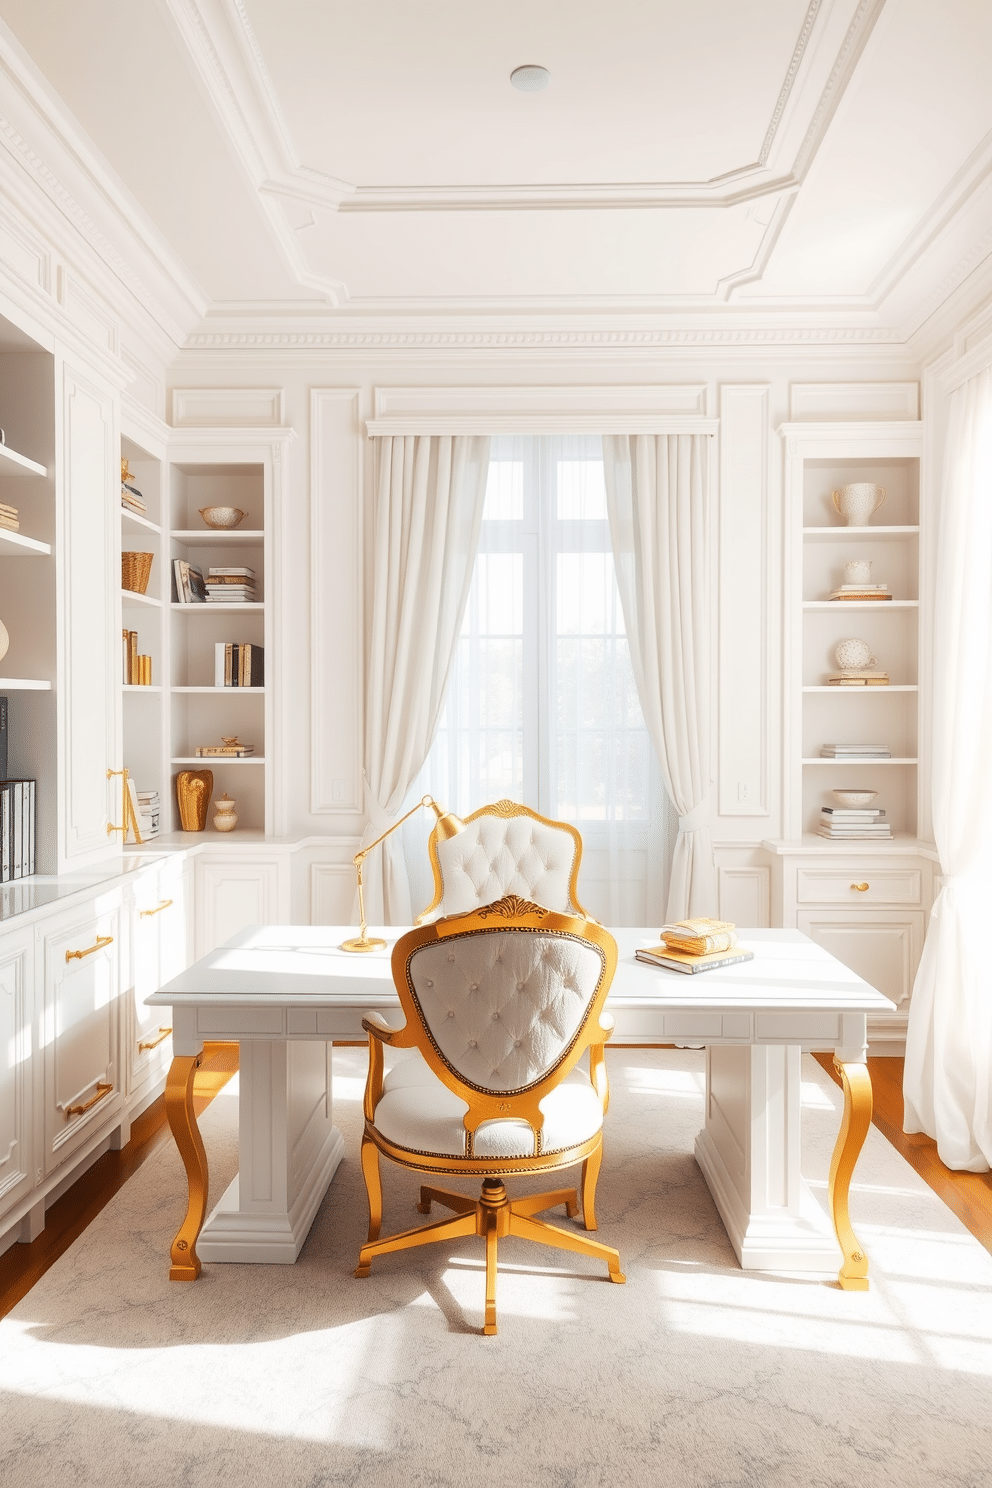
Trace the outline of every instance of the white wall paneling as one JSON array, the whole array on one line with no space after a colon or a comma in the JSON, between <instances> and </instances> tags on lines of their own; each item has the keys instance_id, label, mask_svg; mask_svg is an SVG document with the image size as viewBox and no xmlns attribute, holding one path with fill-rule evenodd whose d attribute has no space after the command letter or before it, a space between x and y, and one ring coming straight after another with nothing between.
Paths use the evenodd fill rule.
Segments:
<instances>
[{"instance_id":1,"label":"white wall paneling","mask_svg":"<svg viewBox=\"0 0 992 1488\"><path fill-rule=\"evenodd\" d=\"M773 556L770 527L770 476L768 466L769 389L759 385L725 385L720 388L720 460L717 539L719 556L718 653L718 810L720 817L767 817L769 813L769 715L773 700L770 673L768 610Z\"/></svg>"},{"instance_id":2,"label":"white wall paneling","mask_svg":"<svg viewBox=\"0 0 992 1488\"><path fill-rule=\"evenodd\" d=\"M770 873L768 867L762 864L731 866L718 864L719 917L737 925L758 928L767 928L770 924Z\"/></svg>"},{"instance_id":3,"label":"white wall paneling","mask_svg":"<svg viewBox=\"0 0 992 1488\"><path fill-rule=\"evenodd\" d=\"M362 554L363 456L360 426L361 391L354 388L313 388L310 395L311 447L310 579L311 601L310 811L316 816L363 812L362 763L363 672L362 667Z\"/></svg>"},{"instance_id":4,"label":"white wall paneling","mask_svg":"<svg viewBox=\"0 0 992 1488\"><path fill-rule=\"evenodd\" d=\"M344 863L313 862L310 867L310 886L309 923L316 925L351 924L356 894L356 872L353 862Z\"/></svg>"},{"instance_id":5,"label":"white wall paneling","mask_svg":"<svg viewBox=\"0 0 992 1488\"><path fill-rule=\"evenodd\" d=\"M915 420L919 418L919 382L837 382L828 383L793 383L790 390L790 418L797 423L808 420L845 421L863 419Z\"/></svg>"},{"instance_id":6,"label":"white wall paneling","mask_svg":"<svg viewBox=\"0 0 992 1488\"><path fill-rule=\"evenodd\" d=\"M627 384L596 386L519 386L375 387L374 417L368 421L368 434L445 433L523 433L585 431L594 428L599 432L661 432L675 419L681 432L715 432L715 423L703 428L694 421L706 417L708 388L707 382L663 385Z\"/></svg>"},{"instance_id":7,"label":"white wall paneling","mask_svg":"<svg viewBox=\"0 0 992 1488\"><path fill-rule=\"evenodd\" d=\"M290 899L289 866L282 856L264 855L246 852L237 856L230 854L212 856L206 851L195 858L195 956L202 957L247 926L288 923Z\"/></svg>"},{"instance_id":8,"label":"white wall paneling","mask_svg":"<svg viewBox=\"0 0 992 1488\"><path fill-rule=\"evenodd\" d=\"M245 426L278 427L283 424L283 390L279 388L173 388L172 393L172 422L175 427L222 426Z\"/></svg>"}]
</instances>

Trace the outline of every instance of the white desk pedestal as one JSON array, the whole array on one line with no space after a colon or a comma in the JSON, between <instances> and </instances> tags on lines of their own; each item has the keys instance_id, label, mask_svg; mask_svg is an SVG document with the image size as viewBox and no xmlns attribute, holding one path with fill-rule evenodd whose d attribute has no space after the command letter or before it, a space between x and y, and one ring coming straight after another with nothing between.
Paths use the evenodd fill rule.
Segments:
<instances>
[{"instance_id":1,"label":"white desk pedestal","mask_svg":"<svg viewBox=\"0 0 992 1488\"><path fill-rule=\"evenodd\" d=\"M836 1272L842 1255L830 1220L801 1175L801 1049L797 1046L708 1046L705 1126L696 1140L695 1154L743 1269Z\"/></svg>"},{"instance_id":2,"label":"white desk pedestal","mask_svg":"<svg viewBox=\"0 0 992 1488\"><path fill-rule=\"evenodd\" d=\"M332 1125L331 1078L331 1045L323 1042L283 1041L267 1042L244 1040L240 1046L239 1172L207 1219L196 1246L203 1261L294 1263L345 1149L340 1131Z\"/></svg>"}]
</instances>

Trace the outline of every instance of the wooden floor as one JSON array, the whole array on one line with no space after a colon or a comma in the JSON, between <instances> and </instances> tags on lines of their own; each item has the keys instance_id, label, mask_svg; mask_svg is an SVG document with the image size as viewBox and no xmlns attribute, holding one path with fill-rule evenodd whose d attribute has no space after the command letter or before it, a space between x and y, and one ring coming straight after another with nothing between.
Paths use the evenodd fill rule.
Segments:
<instances>
[{"instance_id":1,"label":"wooden floor","mask_svg":"<svg viewBox=\"0 0 992 1488\"><path fill-rule=\"evenodd\" d=\"M162 1098L157 1099L132 1125L131 1140L122 1151L105 1153L47 1212L44 1232L31 1244L15 1244L0 1257L0 1318L6 1315L66 1250L140 1166L164 1142L171 1140ZM880 1058L868 1060L874 1094L874 1124L981 1243L992 1252L992 1174L972 1174L948 1170L937 1157L935 1144L925 1136L903 1134L902 1059ZM237 1045L207 1044L202 1068L195 1077L194 1098L198 1114L237 1070ZM830 1055L816 1055L821 1066L836 1080Z\"/></svg>"}]
</instances>

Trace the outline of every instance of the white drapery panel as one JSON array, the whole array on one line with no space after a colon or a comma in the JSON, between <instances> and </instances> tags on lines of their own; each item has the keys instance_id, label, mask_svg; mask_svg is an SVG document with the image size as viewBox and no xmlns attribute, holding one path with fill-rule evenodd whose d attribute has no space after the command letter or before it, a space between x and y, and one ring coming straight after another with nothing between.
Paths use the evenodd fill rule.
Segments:
<instances>
[{"instance_id":1,"label":"white drapery panel","mask_svg":"<svg viewBox=\"0 0 992 1488\"><path fill-rule=\"evenodd\" d=\"M941 1161L955 1170L986 1171L992 1164L992 967L988 952L988 929L992 908L992 372L992 368L968 380L952 394L937 549L935 595L932 763L933 824L944 880L932 913L911 1002L904 1073L905 1131L926 1133L936 1140Z\"/></svg>"},{"instance_id":2,"label":"white drapery panel","mask_svg":"<svg viewBox=\"0 0 992 1488\"><path fill-rule=\"evenodd\" d=\"M667 909L668 919L717 914L716 876L709 825L709 685L708 519L705 484L706 436L698 434L618 435L602 437L610 528L617 576L640 705L659 761L665 786L679 814L679 833L674 852Z\"/></svg>"},{"instance_id":3,"label":"white drapery panel","mask_svg":"<svg viewBox=\"0 0 992 1488\"><path fill-rule=\"evenodd\" d=\"M392 436L379 439L372 541L372 597L365 727L366 828L363 847L387 830L401 812L404 798L425 760L436 731L468 593L477 548L489 466L489 436L466 435ZM413 913L399 832L365 861L366 914L372 922L409 924Z\"/></svg>"}]
</instances>

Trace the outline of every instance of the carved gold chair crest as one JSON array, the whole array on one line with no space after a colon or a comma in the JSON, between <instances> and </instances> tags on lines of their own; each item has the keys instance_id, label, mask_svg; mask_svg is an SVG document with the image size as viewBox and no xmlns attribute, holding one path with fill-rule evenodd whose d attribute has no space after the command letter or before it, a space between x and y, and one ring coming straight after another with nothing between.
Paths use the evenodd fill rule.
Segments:
<instances>
[{"instance_id":1,"label":"carved gold chair crest","mask_svg":"<svg viewBox=\"0 0 992 1488\"><path fill-rule=\"evenodd\" d=\"M356 1277L368 1276L373 1258L385 1253L475 1234L486 1238L485 1334L495 1334L497 1239L512 1234L604 1260L613 1282L623 1282L618 1251L534 1216L562 1204L573 1219L581 1209L585 1230L596 1230L595 1190L602 1159L602 1126L609 1098L604 1049L614 1022L603 1010L616 965L616 943L600 924L508 895L495 903L412 930L396 942L391 968L406 1022L395 1031L375 1012L363 1020L370 1052L361 1156L370 1209L369 1238L360 1253ZM435 1186L421 1186L418 1210L425 1215L439 1202L456 1215L379 1239L383 1211L379 1155L420 1173L479 1176L483 1179L480 1199ZM558 1189L510 1201L503 1181L510 1176L555 1171L582 1163L580 1188ZM384 1075L384 1048L412 1051ZM577 1062L589 1050L588 1074Z\"/></svg>"}]
</instances>

